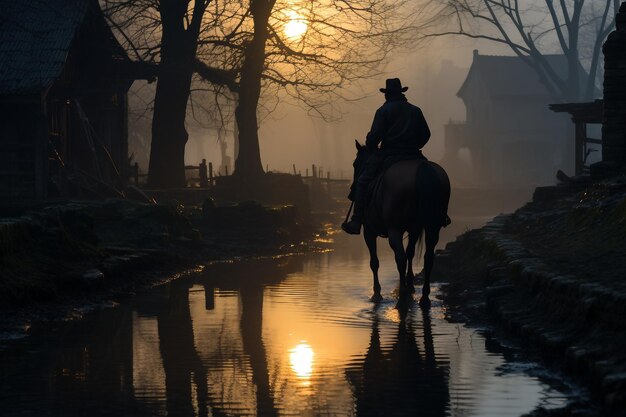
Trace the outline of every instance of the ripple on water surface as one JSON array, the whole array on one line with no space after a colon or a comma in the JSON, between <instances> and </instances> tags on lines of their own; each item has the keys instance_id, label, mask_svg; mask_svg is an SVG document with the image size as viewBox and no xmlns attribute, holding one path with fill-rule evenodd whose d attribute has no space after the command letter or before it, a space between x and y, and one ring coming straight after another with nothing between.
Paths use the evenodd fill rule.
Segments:
<instances>
[{"instance_id":1,"label":"ripple on water surface","mask_svg":"<svg viewBox=\"0 0 626 417\"><path fill-rule=\"evenodd\" d=\"M338 247L335 252L287 258L212 265L192 278L172 282L119 307L98 312L84 321L64 324L53 331L39 331L1 354L3 371L0 377L0 415L48 416L107 415L155 416L260 415L413 416L518 416L539 406L559 407L567 401L566 395L513 367L508 367L502 354L487 350L483 336L476 331L444 320L444 307L436 301L426 312L413 303L400 312L391 294L397 279L390 252L382 250L380 274L386 300L376 305L369 302L371 280L365 251Z\"/></svg>"}]
</instances>

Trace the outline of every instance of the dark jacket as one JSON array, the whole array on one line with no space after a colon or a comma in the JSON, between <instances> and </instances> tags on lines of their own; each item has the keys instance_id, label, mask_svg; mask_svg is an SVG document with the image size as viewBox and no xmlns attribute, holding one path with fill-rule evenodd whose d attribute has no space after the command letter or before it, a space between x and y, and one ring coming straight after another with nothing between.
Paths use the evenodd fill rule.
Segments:
<instances>
[{"instance_id":1,"label":"dark jacket","mask_svg":"<svg viewBox=\"0 0 626 417\"><path fill-rule=\"evenodd\" d=\"M420 154L419 150L427 143L430 137L430 130L420 108L409 103L402 94L394 97L390 97L376 112L371 129L366 138L366 146L371 149L375 148L381 143L380 149L387 155L402 154Z\"/></svg>"}]
</instances>

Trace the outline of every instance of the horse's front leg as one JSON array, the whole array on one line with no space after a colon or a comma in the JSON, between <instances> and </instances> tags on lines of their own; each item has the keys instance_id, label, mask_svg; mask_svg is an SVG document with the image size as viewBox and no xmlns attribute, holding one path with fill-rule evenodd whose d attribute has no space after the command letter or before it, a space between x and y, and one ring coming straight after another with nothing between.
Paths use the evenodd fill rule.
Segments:
<instances>
[{"instance_id":1,"label":"horse's front leg","mask_svg":"<svg viewBox=\"0 0 626 417\"><path fill-rule=\"evenodd\" d=\"M407 265L407 259L406 252L403 245L403 232L398 230L390 230L388 237L390 246L394 252L397 269L399 273L400 283L400 291L403 292L408 288L406 277ZM410 286L412 287L412 282Z\"/></svg>"},{"instance_id":2,"label":"horse's front leg","mask_svg":"<svg viewBox=\"0 0 626 417\"><path fill-rule=\"evenodd\" d=\"M382 300L381 289L378 276L379 260L377 256L377 246L376 241L377 235L373 231L366 227L364 227L364 238L369 251L370 257L370 267L372 271L373 275L373 289L374 293L371 298L371 300L376 302Z\"/></svg>"}]
</instances>

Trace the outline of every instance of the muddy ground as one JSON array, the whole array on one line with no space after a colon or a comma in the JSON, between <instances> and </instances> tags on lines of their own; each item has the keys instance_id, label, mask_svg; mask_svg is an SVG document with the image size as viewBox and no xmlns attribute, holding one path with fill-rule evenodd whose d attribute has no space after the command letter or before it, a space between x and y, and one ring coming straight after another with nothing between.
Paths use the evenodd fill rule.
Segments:
<instances>
[{"instance_id":1,"label":"muddy ground","mask_svg":"<svg viewBox=\"0 0 626 417\"><path fill-rule=\"evenodd\" d=\"M140 291L178 277L186 271L195 270L211 262L257 257L273 257L320 249L313 241L325 233L324 219L304 220L293 206L265 207L250 201L237 204L218 205L208 200L203 206L174 204L160 205L139 203L126 200L111 199L99 202L76 201L53 204L0 221L0 334L4 340L24 335L32 322L44 320L61 320L79 317L96 306L115 303Z\"/></svg>"}]
</instances>

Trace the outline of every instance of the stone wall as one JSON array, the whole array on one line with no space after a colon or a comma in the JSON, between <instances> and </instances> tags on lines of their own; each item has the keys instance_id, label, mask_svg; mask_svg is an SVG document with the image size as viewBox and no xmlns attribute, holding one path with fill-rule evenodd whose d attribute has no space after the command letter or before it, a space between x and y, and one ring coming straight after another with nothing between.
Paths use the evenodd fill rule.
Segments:
<instances>
[{"instance_id":1,"label":"stone wall","mask_svg":"<svg viewBox=\"0 0 626 417\"><path fill-rule=\"evenodd\" d=\"M623 2L616 17L616 30L609 35L603 47L605 70L603 91L604 99L604 108L602 134L603 148L603 161L622 167L626 165L626 2Z\"/></svg>"}]
</instances>

